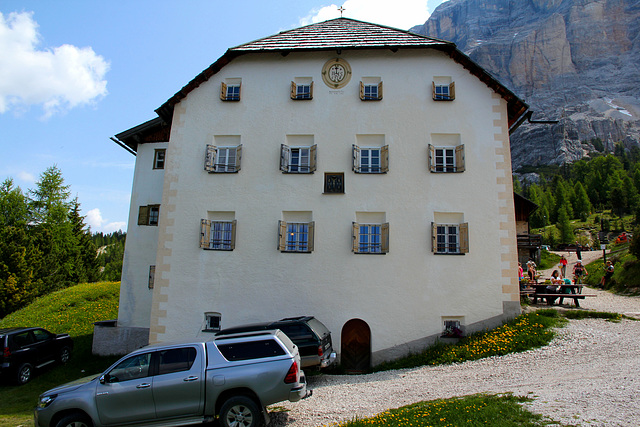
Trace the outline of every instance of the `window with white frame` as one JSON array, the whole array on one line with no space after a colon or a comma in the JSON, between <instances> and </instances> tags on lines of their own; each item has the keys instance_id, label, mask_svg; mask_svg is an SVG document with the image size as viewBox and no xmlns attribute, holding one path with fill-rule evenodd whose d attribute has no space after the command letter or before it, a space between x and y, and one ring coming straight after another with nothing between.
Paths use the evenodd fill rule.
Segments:
<instances>
[{"instance_id":1,"label":"window with white frame","mask_svg":"<svg viewBox=\"0 0 640 427\"><path fill-rule=\"evenodd\" d=\"M232 146L217 146L208 144L206 148L205 163L204 170L210 173L235 173L240 170L241 166L242 145Z\"/></svg>"},{"instance_id":2,"label":"window with white frame","mask_svg":"<svg viewBox=\"0 0 640 427\"><path fill-rule=\"evenodd\" d=\"M204 249L215 250L221 250L230 251L235 249L236 226L237 224L236 220L228 221L222 221L203 219L201 221L201 228L200 247Z\"/></svg>"},{"instance_id":3,"label":"window with white frame","mask_svg":"<svg viewBox=\"0 0 640 427\"><path fill-rule=\"evenodd\" d=\"M216 332L221 330L221 313L217 312L204 312L205 320L205 324L202 332Z\"/></svg>"},{"instance_id":4,"label":"window with white frame","mask_svg":"<svg viewBox=\"0 0 640 427\"><path fill-rule=\"evenodd\" d=\"M352 148L353 160L353 171L357 173L388 173L388 145L380 147L360 147L354 144Z\"/></svg>"},{"instance_id":5,"label":"window with white frame","mask_svg":"<svg viewBox=\"0 0 640 427\"><path fill-rule=\"evenodd\" d=\"M311 100L313 97L313 82L310 78L308 79L301 78L291 82L291 99L296 100Z\"/></svg>"},{"instance_id":6,"label":"window with white frame","mask_svg":"<svg viewBox=\"0 0 640 427\"><path fill-rule=\"evenodd\" d=\"M359 254L384 254L389 252L389 223L375 224L364 224L353 222L352 234L353 240L353 252Z\"/></svg>"},{"instance_id":7,"label":"window with white frame","mask_svg":"<svg viewBox=\"0 0 640 427\"><path fill-rule=\"evenodd\" d=\"M313 145L304 147L293 147L285 144L281 144L281 155L280 170L286 173L313 173L316 169L316 159L317 145Z\"/></svg>"},{"instance_id":8,"label":"window with white frame","mask_svg":"<svg viewBox=\"0 0 640 427\"><path fill-rule=\"evenodd\" d=\"M153 169L164 169L166 150L167 149L156 149L154 152L154 156Z\"/></svg>"},{"instance_id":9,"label":"window with white frame","mask_svg":"<svg viewBox=\"0 0 640 427\"><path fill-rule=\"evenodd\" d=\"M292 252L309 253L313 251L314 243L314 228L315 224L313 221L309 222L291 222L280 220L279 223L279 244L278 249L282 252Z\"/></svg>"},{"instance_id":10,"label":"window with white frame","mask_svg":"<svg viewBox=\"0 0 640 427\"><path fill-rule=\"evenodd\" d=\"M457 173L464 172L465 167L464 144L453 146L436 146L429 144L429 167L431 172L440 173Z\"/></svg>"},{"instance_id":11,"label":"window with white frame","mask_svg":"<svg viewBox=\"0 0 640 427\"><path fill-rule=\"evenodd\" d=\"M360 99L364 101L378 101L382 99L383 92L382 87L383 89L382 81L380 81L380 78L364 78L360 83Z\"/></svg>"},{"instance_id":12,"label":"window with white frame","mask_svg":"<svg viewBox=\"0 0 640 427\"><path fill-rule=\"evenodd\" d=\"M157 226L159 219L159 211L160 205L149 205L145 206L140 206L139 209L138 221L138 225L153 226Z\"/></svg>"},{"instance_id":13,"label":"window with white frame","mask_svg":"<svg viewBox=\"0 0 640 427\"><path fill-rule=\"evenodd\" d=\"M433 222L432 225L432 251L437 254L464 254L469 252L468 223L452 224L442 224Z\"/></svg>"},{"instance_id":14,"label":"window with white frame","mask_svg":"<svg viewBox=\"0 0 640 427\"><path fill-rule=\"evenodd\" d=\"M221 100L226 101L240 101L241 89L241 79L228 79L221 83L221 91L220 96Z\"/></svg>"},{"instance_id":15,"label":"window with white frame","mask_svg":"<svg viewBox=\"0 0 640 427\"><path fill-rule=\"evenodd\" d=\"M438 101L451 101L455 99L455 82L452 82L450 77L436 77L432 83L432 96L433 100Z\"/></svg>"},{"instance_id":16,"label":"window with white frame","mask_svg":"<svg viewBox=\"0 0 640 427\"><path fill-rule=\"evenodd\" d=\"M464 326L463 328L461 317L455 316L457 317L443 317L443 328L442 337L451 338L461 338L464 334Z\"/></svg>"}]
</instances>

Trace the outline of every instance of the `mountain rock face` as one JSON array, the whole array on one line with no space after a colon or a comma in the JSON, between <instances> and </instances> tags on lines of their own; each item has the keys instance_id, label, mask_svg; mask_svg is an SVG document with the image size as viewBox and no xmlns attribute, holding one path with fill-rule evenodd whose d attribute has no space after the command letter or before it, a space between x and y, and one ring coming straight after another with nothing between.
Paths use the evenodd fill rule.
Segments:
<instances>
[{"instance_id":1,"label":"mountain rock face","mask_svg":"<svg viewBox=\"0 0 640 427\"><path fill-rule=\"evenodd\" d=\"M512 160L514 171L523 165L560 164L577 160L593 151L613 151L614 142L623 142L626 148L640 145L640 0L449 0L438 7L424 25L414 27L410 31L454 42L464 52L530 105L534 120L559 120L557 124L532 124L525 122L512 136Z\"/></svg>"}]
</instances>

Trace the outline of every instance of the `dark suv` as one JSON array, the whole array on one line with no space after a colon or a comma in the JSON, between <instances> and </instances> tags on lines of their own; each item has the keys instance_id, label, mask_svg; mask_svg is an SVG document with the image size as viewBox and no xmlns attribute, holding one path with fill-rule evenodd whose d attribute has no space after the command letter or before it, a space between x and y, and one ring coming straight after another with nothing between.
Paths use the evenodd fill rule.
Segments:
<instances>
[{"instance_id":1,"label":"dark suv","mask_svg":"<svg viewBox=\"0 0 640 427\"><path fill-rule=\"evenodd\" d=\"M17 327L0 329L0 348L2 352L0 356L0 371L3 375L10 375L20 385L25 384L31 380L34 370L56 362L66 363L70 359L73 342L68 334L54 334L42 328L32 327Z\"/></svg>"},{"instance_id":2,"label":"dark suv","mask_svg":"<svg viewBox=\"0 0 640 427\"><path fill-rule=\"evenodd\" d=\"M285 333L298 348L301 358L301 368L312 367L325 368L335 361L336 355L332 347L331 333L323 323L311 316L301 316L297 317L285 318L277 321L243 325L241 325L221 330L215 335L224 335L236 333L265 330L280 329Z\"/></svg>"}]
</instances>

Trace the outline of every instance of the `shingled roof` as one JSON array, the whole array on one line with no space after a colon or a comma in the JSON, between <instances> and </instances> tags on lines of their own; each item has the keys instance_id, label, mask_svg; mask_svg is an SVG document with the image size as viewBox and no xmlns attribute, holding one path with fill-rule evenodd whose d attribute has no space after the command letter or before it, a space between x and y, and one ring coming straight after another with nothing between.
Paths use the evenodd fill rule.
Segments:
<instances>
[{"instance_id":1,"label":"shingled roof","mask_svg":"<svg viewBox=\"0 0 640 427\"><path fill-rule=\"evenodd\" d=\"M503 97L507 102L510 128L528 109L528 105L500 83L481 67L456 48L454 43L416 34L402 30L347 18L338 18L286 31L228 49L224 55L197 76L155 111L166 122L171 123L174 106L187 96L190 92L205 82L235 58L241 55L259 52L279 52L283 54L295 51L311 51L334 50L339 51L366 49L390 49L394 51L403 48L423 48L443 51Z\"/></svg>"},{"instance_id":2,"label":"shingled roof","mask_svg":"<svg viewBox=\"0 0 640 427\"><path fill-rule=\"evenodd\" d=\"M259 51L287 51L341 49L359 49L422 47L430 47L448 45L455 46L453 43L393 28L345 18L338 18L286 31L264 38L234 47L230 51L242 52Z\"/></svg>"}]
</instances>

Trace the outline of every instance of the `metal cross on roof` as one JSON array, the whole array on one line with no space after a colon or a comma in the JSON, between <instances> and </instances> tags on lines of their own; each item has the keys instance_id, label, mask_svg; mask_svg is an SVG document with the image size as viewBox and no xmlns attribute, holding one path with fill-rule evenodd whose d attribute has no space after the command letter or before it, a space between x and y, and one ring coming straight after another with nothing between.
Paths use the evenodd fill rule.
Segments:
<instances>
[{"instance_id":1,"label":"metal cross on roof","mask_svg":"<svg viewBox=\"0 0 640 427\"><path fill-rule=\"evenodd\" d=\"M341 14L341 17L343 17L343 13L345 9L341 6L342 7L338 8L338 10Z\"/></svg>"}]
</instances>

